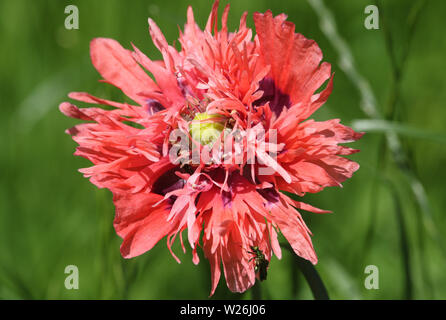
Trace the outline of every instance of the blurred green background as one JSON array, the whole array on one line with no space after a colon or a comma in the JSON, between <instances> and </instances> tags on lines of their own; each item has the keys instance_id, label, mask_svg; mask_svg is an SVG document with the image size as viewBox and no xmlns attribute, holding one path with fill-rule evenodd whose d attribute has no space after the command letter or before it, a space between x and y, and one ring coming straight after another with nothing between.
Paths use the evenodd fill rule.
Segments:
<instances>
[{"instance_id":1,"label":"blurred green background","mask_svg":"<svg viewBox=\"0 0 446 320\"><path fill-rule=\"evenodd\" d=\"M58 106L70 91L86 91L100 97L123 100L120 90L98 82L100 77L89 61L89 41L95 37L112 37L129 49L131 41L152 58L161 58L148 35L147 17L153 17L171 44L178 37L178 26L184 27L187 5L192 5L199 25L203 28L213 2L207 0L173 1L62 1L0 0L0 91L2 114L0 118L0 299L206 299L210 291L209 263L203 257L198 267L192 264L190 250L184 255L177 245L175 249L183 264L177 264L168 251L164 240L148 253L130 260L124 260L119 253L120 240L113 230L114 209L109 191L99 190L77 172L78 168L90 166L87 160L72 155L76 145L64 131L78 122L61 115ZM371 0L297 1L232 1L229 23L230 30L236 29L243 11L249 11L249 25L253 27L252 12L270 9L276 14L285 12L296 26L297 31L317 41L324 54L324 60L331 63L335 72L334 91L326 104L313 116L319 120L341 118L343 123L368 132L360 141L350 145L362 151L350 157L360 163L361 169L340 188L329 188L321 193L304 196L305 202L335 212L325 215L302 213L314 235L312 239L320 261L316 267L333 299L446 299L446 248L443 236L446 230L445 209L446 115L444 14L446 2L393 0L377 3L380 10L379 31L364 28L365 6L376 3ZM311 291L297 268L293 257L284 250L282 260L272 259L267 280L261 286L262 297L274 299L312 299ZM64 7L73 3L79 7L79 30L66 30ZM376 265L379 269L379 290L367 290L364 286L366 265ZM76 265L79 269L79 290L67 290L64 285L66 265ZM213 299L250 299L253 293L231 294L222 278Z\"/></svg>"}]
</instances>

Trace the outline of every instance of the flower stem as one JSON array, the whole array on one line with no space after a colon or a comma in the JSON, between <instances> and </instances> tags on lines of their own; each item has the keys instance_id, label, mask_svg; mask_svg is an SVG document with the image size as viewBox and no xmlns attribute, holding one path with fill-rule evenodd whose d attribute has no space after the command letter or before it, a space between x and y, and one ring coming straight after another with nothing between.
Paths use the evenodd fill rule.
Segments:
<instances>
[{"instance_id":1,"label":"flower stem","mask_svg":"<svg viewBox=\"0 0 446 320\"><path fill-rule=\"evenodd\" d=\"M298 256L295 256L295 260L298 267L302 273L308 284L311 290L315 300L329 300L329 296L325 286L321 278L312 263ZM281 243L281 247L286 249L294 255L295 255L294 251L288 243L285 244Z\"/></svg>"},{"instance_id":2,"label":"flower stem","mask_svg":"<svg viewBox=\"0 0 446 320\"><path fill-rule=\"evenodd\" d=\"M256 281L255 285L253 286L251 290L252 294L252 299L255 300L262 300L262 295L261 286L259 281Z\"/></svg>"}]
</instances>

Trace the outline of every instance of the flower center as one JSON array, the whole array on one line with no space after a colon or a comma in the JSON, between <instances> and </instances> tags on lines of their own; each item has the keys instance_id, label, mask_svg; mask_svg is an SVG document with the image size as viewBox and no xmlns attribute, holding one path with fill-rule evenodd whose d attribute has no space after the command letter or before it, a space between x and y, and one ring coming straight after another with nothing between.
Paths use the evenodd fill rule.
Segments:
<instances>
[{"instance_id":1,"label":"flower center","mask_svg":"<svg viewBox=\"0 0 446 320\"><path fill-rule=\"evenodd\" d=\"M192 121L189 125L189 130L191 135L194 140L198 141L202 146L206 145L211 144L220 137L222 130L223 132L225 119L223 116L215 114L209 114L205 112L203 113L197 113Z\"/></svg>"}]
</instances>

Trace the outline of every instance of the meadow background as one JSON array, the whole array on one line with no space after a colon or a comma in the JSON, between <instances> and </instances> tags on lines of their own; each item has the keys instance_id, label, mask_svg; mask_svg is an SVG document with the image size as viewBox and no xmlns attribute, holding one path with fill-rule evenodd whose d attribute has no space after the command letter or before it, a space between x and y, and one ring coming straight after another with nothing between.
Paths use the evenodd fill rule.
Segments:
<instances>
[{"instance_id":1,"label":"meadow background","mask_svg":"<svg viewBox=\"0 0 446 320\"><path fill-rule=\"evenodd\" d=\"M184 255L177 244L175 251L183 262L178 265L168 252L164 239L147 254L125 261L119 254L120 239L113 230L114 209L109 191L99 190L77 172L78 168L90 166L87 160L72 155L76 145L63 131L79 122L61 115L58 106L70 91L86 91L100 97L118 100L123 98L120 90L96 81L101 78L89 61L89 41L95 37L112 37L129 49L131 41L152 58L161 57L149 38L147 20L149 16L156 21L171 44L178 37L178 26L184 27L186 8L190 4L201 27L205 24L213 2L206 0L174 1L160 0L116 1L62 1L0 0L0 95L1 99L0 136L0 299L207 299L210 289L209 263L203 257L198 267L192 264L190 250ZM335 74L333 92L328 101L314 116L318 120L341 118L343 123L368 132L361 140L350 146L362 150L351 157L360 163L361 169L340 188L329 188L318 194L307 195L303 200L318 207L332 210L334 214L320 215L302 213L314 235L313 242L320 261L316 267L332 299L446 299L445 191L446 171L446 99L444 15L446 2L438 0L416 1L397 0L377 2L371 0L297 1L232 1L229 22L230 30L237 29L241 13L270 10L277 14L285 12L296 26L296 31L317 41ZM282 260L272 259L267 280L261 286L262 299L313 299L312 293L296 265L295 258L285 251ZM380 10L380 30L366 30L364 7L376 3ZM77 5L80 13L79 30L66 30L64 7L70 4ZM64 286L66 265L76 265L79 269L79 290L67 290ZM366 265L376 265L379 269L379 290L367 290L364 286ZM222 278L213 299L250 299L253 293L231 294ZM253 28L252 17L247 22Z\"/></svg>"}]
</instances>

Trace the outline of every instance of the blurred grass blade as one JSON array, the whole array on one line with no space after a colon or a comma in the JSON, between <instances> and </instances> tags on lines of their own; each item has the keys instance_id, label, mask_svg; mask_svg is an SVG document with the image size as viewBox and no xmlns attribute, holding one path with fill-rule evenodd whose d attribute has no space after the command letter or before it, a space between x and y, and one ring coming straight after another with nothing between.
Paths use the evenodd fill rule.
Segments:
<instances>
[{"instance_id":1,"label":"blurred grass blade","mask_svg":"<svg viewBox=\"0 0 446 320\"><path fill-rule=\"evenodd\" d=\"M441 143L446 143L446 134L442 133L436 133L414 127L400 123L391 121L375 119L357 119L352 122L352 128L358 131L375 132L389 133L391 132L399 135L403 135L409 137L429 140Z\"/></svg>"},{"instance_id":2,"label":"blurred grass blade","mask_svg":"<svg viewBox=\"0 0 446 320\"><path fill-rule=\"evenodd\" d=\"M360 74L357 71L354 64L354 60L351 52L347 44L337 31L335 20L331 12L327 8L322 0L308 0L308 2L319 18L320 27L327 39L337 52L339 61L338 62L341 69L360 92L361 101L360 106L364 113L371 118L379 118L380 114L376 106L376 99L367 80Z\"/></svg>"},{"instance_id":3,"label":"blurred grass blade","mask_svg":"<svg viewBox=\"0 0 446 320\"><path fill-rule=\"evenodd\" d=\"M330 287L336 287L339 292L342 293L342 296L350 300L358 300L363 299L363 295L361 293L361 287L362 283L358 281L358 277L352 274L346 269L342 263L333 257L324 257L324 263L321 267L321 272L325 275L327 275L327 283L329 283Z\"/></svg>"},{"instance_id":4,"label":"blurred grass blade","mask_svg":"<svg viewBox=\"0 0 446 320\"><path fill-rule=\"evenodd\" d=\"M409 244L406 225L402 209L400 198L394 185L393 184L389 184L390 189L393 199L395 207L395 212L399 229L401 252L402 256L402 260L404 272L404 281L405 285L404 292L404 299L409 300L413 299L413 283L411 271L410 257Z\"/></svg>"},{"instance_id":5,"label":"blurred grass blade","mask_svg":"<svg viewBox=\"0 0 446 320\"><path fill-rule=\"evenodd\" d=\"M21 299L29 300L36 299L36 298L31 289L22 277L19 276L16 270L7 267L3 265L0 265L0 288L4 286L5 287L10 287L15 294Z\"/></svg>"},{"instance_id":6,"label":"blurred grass blade","mask_svg":"<svg viewBox=\"0 0 446 320\"><path fill-rule=\"evenodd\" d=\"M382 120L383 118L377 107L376 99L367 80L360 75L356 69L352 53L344 39L339 35L333 15L327 8L322 0L307 0L312 7L319 18L320 22L320 28L339 55L339 64L341 69L347 77L360 93L361 99L360 107L366 115L375 120ZM407 156L402 147L401 142L395 132L385 132L388 147L393 157L395 162L408 181L417 202L418 207L423 215L423 223L429 234L441 248L444 256L446 257L446 247L433 219L433 215L431 209L424 186L409 166Z\"/></svg>"},{"instance_id":7,"label":"blurred grass blade","mask_svg":"<svg viewBox=\"0 0 446 320\"><path fill-rule=\"evenodd\" d=\"M78 64L68 66L47 78L35 87L19 106L15 114L12 118L14 123L21 123L20 132L27 133L31 131L36 123L45 117L52 108L57 108L62 101L67 100L67 92L69 92L69 88L75 87L80 80L73 77L66 76L72 74L79 68ZM88 60L84 59L82 63L87 66Z\"/></svg>"},{"instance_id":8,"label":"blurred grass blade","mask_svg":"<svg viewBox=\"0 0 446 320\"><path fill-rule=\"evenodd\" d=\"M329 300L329 296L325 286L319 274L311 262L296 255L295 255L294 251L288 243L280 243L281 247L287 249L293 255L297 265L302 273L308 284L311 290L315 300Z\"/></svg>"}]
</instances>

